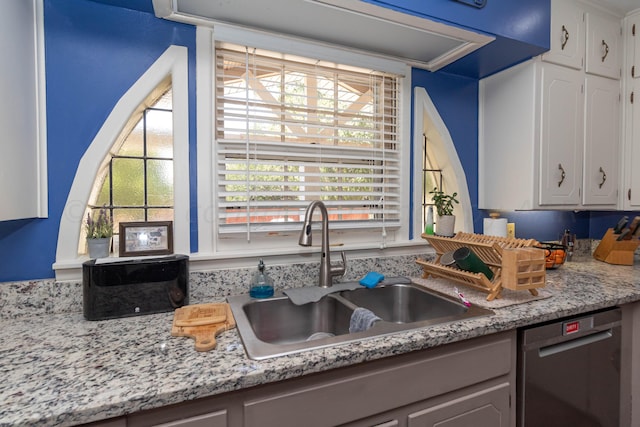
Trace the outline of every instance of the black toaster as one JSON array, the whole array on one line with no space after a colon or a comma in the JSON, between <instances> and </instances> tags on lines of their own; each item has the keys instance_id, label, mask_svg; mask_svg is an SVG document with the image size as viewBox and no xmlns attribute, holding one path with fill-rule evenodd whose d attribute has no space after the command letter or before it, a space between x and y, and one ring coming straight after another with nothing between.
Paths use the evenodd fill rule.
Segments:
<instances>
[{"instance_id":1,"label":"black toaster","mask_svg":"<svg viewBox=\"0 0 640 427\"><path fill-rule=\"evenodd\" d=\"M83 313L86 320L100 320L171 311L188 303L189 294L188 283L188 255L172 255L164 257L122 260L117 258L95 259L83 263Z\"/></svg>"}]
</instances>

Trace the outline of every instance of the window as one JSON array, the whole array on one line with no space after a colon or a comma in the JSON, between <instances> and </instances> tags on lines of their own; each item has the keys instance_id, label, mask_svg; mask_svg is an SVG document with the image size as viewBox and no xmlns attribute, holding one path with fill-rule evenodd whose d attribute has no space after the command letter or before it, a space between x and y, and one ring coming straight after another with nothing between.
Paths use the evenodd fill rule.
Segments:
<instances>
[{"instance_id":1,"label":"window","mask_svg":"<svg viewBox=\"0 0 640 427\"><path fill-rule=\"evenodd\" d=\"M172 90L168 79L150 95L131 117L105 159L96 179L87 208L96 216L100 209L105 208L114 221L114 235L117 235L120 222L136 221L174 221L173 208L173 143ZM79 247L82 253L85 244L82 232Z\"/></svg>"},{"instance_id":2,"label":"window","mask_svg":"<svg viewBox=\"0 0 640 427\"><path fill-rule=\"evenodd\" d=\"M323 200L327 206L333 229L376 229L398 227L401 219L400 185L402 144L398 131L400 77L395 75L237 45L218 43L215 50L215 163L217 216L219 220L217 232L221 235L246 235L248 240L252 233L273 233L299 229L305 210L311 200Z\"/></svg>"},{"instance_id":3,"label":"window","mask_svg":"<svg viewBox=\"0 0 640 427\"><path fill-rule=\"evenodd\" d=\"M162 120L162 125L172 130L172 155L153 153L152 159L172 163L171 171L164 170L173 182L171 195L173 199L172 215L174 219L174 252L190 254L190 231L189 227L190 209L189 161L188 49L182 46L170 46L119 99L81 158L60 220L55 265L56 279L61 281L76 280L81 276L81 262L85 260L85 243L81 237L85 233L83 224L87 213L87 207L100 205L98 198L107 176L108 166L113 154L120 154L119 149L125 144L123 138L130 134L142 116L144 110L156 112L153 107L162 107L164 101L156 104L171 86L171 121ZM154 201L147 210L148 218L156 218L154 209L161 208L163 215L168 212L168 203ZM171 193L165 188L158 192L165 196ZM155 192L148 189L147 196Z\"/></svg>"},{"instance_id":4,"label":"window","mask_svg":"<svg viewBox=\"0 0 640 427\"><path fill-rule=\"evenodd\" d=\"M414 91L414 141L422 141L422 162L423 166L421 171L422 189L422 221L418 226L423 230L427 206L432 204L432 197L427 193L436 187L449 194L457 191L459 204L454 205L454 213L456 217L455 230L473 232L473 218L469 193L466 182L466 177L452 139L445 124L425 89L417 87Z\"/></svg>"},{"instance_id":5,"label":"window","mask_svg":"<svg viewBox=\"0 0 640 427\"><path fill-rule=\"evenodd\" d=\"M443 178L442 169L437 167L432 150L428 149L429 141L426 134L423 133L423 138L422 171L422 224L426 223L427 211L429 206L434 206L432 197L429 193L435 188L442 191L443 185Z\"/></svg>"}]
</instances>

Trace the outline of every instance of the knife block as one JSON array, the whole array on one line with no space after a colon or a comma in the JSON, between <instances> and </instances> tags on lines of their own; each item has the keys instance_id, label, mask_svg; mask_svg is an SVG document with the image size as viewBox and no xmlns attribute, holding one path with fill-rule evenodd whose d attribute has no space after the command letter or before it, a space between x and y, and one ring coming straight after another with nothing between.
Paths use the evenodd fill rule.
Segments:
<instances>
[{"instance_id":1,"label":"knife block","mask_svg":"<svg viewBox=\"0 0 640 427\"><path fill-rule=\"evenodd\" d=\"M613 228L607 230L600 243L594 252L593 257L598 260L611 264L620 265L634 265L634 255L635 251L640 244L640 240L638 238L634 238L627 240L617 241L619 234L614 234Z\"/></svg>"}]
</instances>

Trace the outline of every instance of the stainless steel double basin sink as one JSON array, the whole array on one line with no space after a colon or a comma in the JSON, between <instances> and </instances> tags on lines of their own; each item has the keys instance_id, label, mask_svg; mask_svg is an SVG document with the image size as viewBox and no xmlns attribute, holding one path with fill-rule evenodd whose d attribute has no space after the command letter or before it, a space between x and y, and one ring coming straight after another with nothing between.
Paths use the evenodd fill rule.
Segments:
<instances>
[{"instance_id":1,"label":"stainless steel double basin sink","mask_svg":"<svg viewBox=\"0 0 640 427\"><path fill-rule=\"evenodd\" d=\"M236 296L228 298L243 343L249 358L258 360L361 340L475 317L493 314L490 310L474 306L467 307L453 298L412 283L392 283L370 288L361 288L330 293L318 301L300 305L294 304L286 295L279 293L268 299L255 299L247 295ZM359 306L371 311L381 319L365 331L349 333L349 328L352 314Z\"/></svg>"}]
</instances>

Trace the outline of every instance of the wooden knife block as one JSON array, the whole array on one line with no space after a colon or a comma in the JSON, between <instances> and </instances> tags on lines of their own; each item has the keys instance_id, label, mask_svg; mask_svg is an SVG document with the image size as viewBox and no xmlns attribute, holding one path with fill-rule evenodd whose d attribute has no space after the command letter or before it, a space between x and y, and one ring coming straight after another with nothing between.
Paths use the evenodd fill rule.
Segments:
<instances>
[{"instance_id":1,"label":"wooden knife block","mask_svg":"<svg viewBox=\"0 0 640 427\"><path fill-rule=\"evenodd\" d=\"M615 234L611 228L607 230L600 243L594 252L593 257L598 260L611 264L620 265L634 265L634 255L635 251L640 244L640 240L637 238L633 238L630 240L617 241L619 234Z\"/></svg>"}]
</instances>

